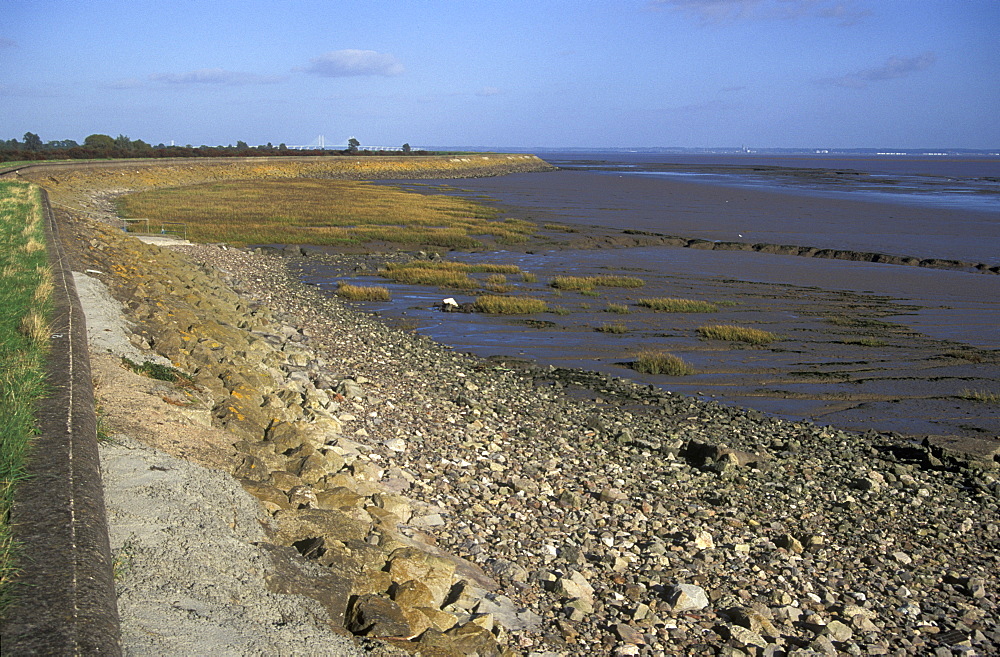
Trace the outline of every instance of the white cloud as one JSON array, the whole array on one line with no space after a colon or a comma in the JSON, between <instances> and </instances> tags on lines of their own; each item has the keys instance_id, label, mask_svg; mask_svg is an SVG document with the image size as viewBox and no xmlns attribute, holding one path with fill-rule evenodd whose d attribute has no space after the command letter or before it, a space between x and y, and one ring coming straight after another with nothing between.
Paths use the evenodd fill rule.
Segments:
<instances>
[{"instance_id":1,"label":"white cloud","mask_svg":"<svg viewBox=\"0 0 1000 657\"><path fill-rule=\"evenodd\" d=\"M743 20L773 19L790 20L805 17L817 17L837 20L841 25L855 24L872 13L870 9L858 8L856 0L651 0L651 7L671 9L698 19L704 23L713 24Z\"/></svg>"},{"instance_id":2,"label":"white cloud","mask_svg":"<svg viewBox=\"0 0 1000 657\"><path fill-rule=\"evenodd\" d=\"M936 55L932 52L927 52L913 57L902 57L894 56L887 59L885 63L880 66L861 70L837 77L831 78L825 78L817 81L821 84L850 88L866 88L870 82L878 82L901 78L930 68L936 61Z\"/></svg>"},{"instance_id":3,"label":"white cloud","mask_svg":"<svg viewBox=\"0 0 1000 657\"><path fill-rule=\"evenodd\" d=\"M283 80L283 76L269 76L249 73L230 71L219 68L206 68L182 73L156 73L149 76L151 81L173 84L199 84L232 86L270 84L276 83Z\"/></svg>"},{"instance_id":4,"label":"white cloud","mask_svg":"<svg viewBox=\"0 0 1000 657\"><path fill-rule=\"evenodd\" d=\"M325 77L376 76L396 76L404 73L404 67L393 55L370 50L345 49L326 53L310 60L309 65L302 70L308 73Z\"/></svg>"}]
</instances>

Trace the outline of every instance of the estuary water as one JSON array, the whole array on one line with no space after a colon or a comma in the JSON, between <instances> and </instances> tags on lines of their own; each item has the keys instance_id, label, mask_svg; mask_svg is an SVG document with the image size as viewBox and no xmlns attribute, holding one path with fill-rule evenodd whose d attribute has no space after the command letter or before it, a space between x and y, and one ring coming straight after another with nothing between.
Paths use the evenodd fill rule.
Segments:
<instances>
[{"instance_id":1,"label":"estuary water","mask_svg":"<svg viewBox=\"0 0 1000 657\"><path fill-rule=\"evenodd\" d=\"M681 392L746 406L794 419L806 418L847 428L994 437L1000 434L998 407L957 400L968 390L1000 393L1000 275L740 251L701 250L666 246L538 247L445 255L448 259L513 263L538 276L536 284L512 280L512 293L545 298L556 312L524 318L439 313L433 305L447 295L469 302L475 295L392 284L393 301L366 307L453 347L483 356L526 357L542 363L596 370ZM501 206L506 215L533 220L550 234L646 232L715 241L780 244L1000 265L1000 158L883 156L864 157L573 153L539 153L559 170L482 179L395 182L417 190L464 195ZM646 280L641 290L602 289L590 295L557 292L547 285L552 276L626 274ZM699 340L696 328L707 323L736 324L765 329L783 337L768 349ZM637 350L666 349L690 362L698 371L694 376L673 378L639 374L627 366ZM720 302L712 316L648 312L637 301L650 297L680 297ZM332 290L339 280L386 285L379 277L327 269L318 264L302 268L304 281ZM629 306L628 315L607 313L609 304ZM605 331L614 322L622 332Z\"/></svg>"}]
</instances>

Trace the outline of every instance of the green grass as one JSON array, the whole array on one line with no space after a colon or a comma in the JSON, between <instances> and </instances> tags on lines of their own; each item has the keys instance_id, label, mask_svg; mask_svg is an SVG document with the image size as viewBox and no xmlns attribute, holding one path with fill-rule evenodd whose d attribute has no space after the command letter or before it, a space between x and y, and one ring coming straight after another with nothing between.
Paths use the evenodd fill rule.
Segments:
<instances>
[{"instance_id":1,"label":"green grass","mask_svg":"<svg viewBox=\"0 0 1000 657\"><path fill-rule=\"evenodd\" d=\"M620 322L616 323L606 323L594 330L604 333L619 334L627 333L628 329L623 323Z\"/></svg>"},{"instance_id":2,"label":"green grass","mask_svg":"<svg viewBox=\"0 0 1000 657\"><path fill-rule=\"evenodd\" d=\"M605 313L606 312L617 314L629 314L631 311L627 305L623 304L613 303L609 303L605 309Z\"/></svg>"},{"instance_id":3,"label":"green grass","mask_svg":"<svg viewBox=\"0 0 1000 657\"><path fill-rule=\"evenodd\" d=\"M625 276L556 276L550 282L550 286L557 289L569 291L592 292L595 287L606 287L637 288L645 285L645 281L641 278Z\"/></svg>"},{"instance_id":4,"label":"green grass","mask_svg":"<svg viewBox=\"0 0 1000 657\"><path fill-rule=\"evenodd\" d=\"M985 390L981 391L977 390L963 389L958 396L959 398L980 403L997 405L995 404L1000 404L1000 393Z\"/></svg>"},{"instance_id":5,"label":"green grass","mask_svg":"<svg viewBox=\"0 0 1000 657\"><path fill-rule=\"evenodd\" d=\"M639 372L649 374L659 374L671 376L687 376L695 373L695 369L681 358L661 350L646 350L636 354L635 360L632 364L632 368Z\"/></svg>"},{"instance_id":6,"label":"green grass","mask_svg":"<svg viewBox=\"0 0 1000 657\"><path fill-rule=\"evenodd\" d=\"M339 297L353 301L389 301L391 297L389 290L381 286L359 286L340 281L335 293Z\"/></svg>"},{"instance_id":7,"label":"green grass","mask_svg":"<svg viewBox=\"0 0 1000 657\"><path fill-rule=\"evenodd\" d=\"M543 313L548 309L546 302L537 298L488 295L478 296L475 302L476 309L483 313L509 315Z\"/></svg>"},{"instance_id":8,"label":"green grass","mask_svg":"<svg viewBox=\"0 0 1000 657\"><path fill-rule=\"evenodd\" d=\"M0 612L11 602L11 577L16 574L17 545L9 523L9 514L17 484L25 478L24 464L32 439L37 433L34 415L35 404L46 395L45 366L49 337L48 320L51 310L52 273L47 262L40 196L37 188L21 182L0 181L0 245L0 296L0 382Z\"/></svg>"},{"instance_id":9,"label":"green grass","mask_svg":"<svg viewBox=\"0 0 1000 657\"><path fill-rule=\"evenodd\" d=\"M730 325L714 325L698 327L698 333L702 338L718 340L743 342L753 345L765 345L780 339L778 335L764 330Z\"/></svg>"},{"instance_id":10,"label":"green grass","mask_svg":"<svg viewBox=\"0 0 1000 657\"><path fill-rule=\"evenodd\" d=\"M715 312L718 308L715 304L708 302L694 300L674 298L649 298L645 299L640 299L637 303L642 306L658 312L693 313Z\"/></svg>"}]
</instances>

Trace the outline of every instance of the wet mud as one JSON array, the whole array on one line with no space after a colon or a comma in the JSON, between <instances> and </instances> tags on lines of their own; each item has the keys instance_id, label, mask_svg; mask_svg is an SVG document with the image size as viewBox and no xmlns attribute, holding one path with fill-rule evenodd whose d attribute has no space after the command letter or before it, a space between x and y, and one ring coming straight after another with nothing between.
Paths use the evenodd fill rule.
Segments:
<instances>
[{"instance_id":1,"label":"wet mud","mask_svg":"<svg viewBox=\"0 0 1000 657\"><path fill-rule=\"evenodd\" d=\"M515 294L546 299L552 311L538 315L505 317L482 314L442 313L435 306L446 296L461 302L473 301L475 294L394 284L376 276L377 255L360 266L356 257L316 256L299 259L294 265L303 280L332 292L339 280L390 288L392 302L366 305L370 310L459 350L483 356L532 359L543 364L604 372L674 391L764 411L779 416L858 430L894 431L905 434L992 437L1000 434L1000 407L962 398L970 390L1000 390L1000 340L974 326L963 326L960 318L988 312L985 322L1000 322L1000 306L980 299L994 278L955 272L933 272L868 264L863 271L845 262L811 263L798 258L651 247L639 249L564 250L533 253L450 254L455 260L513 263L538 276L536 284L512 280ZM605 275L614 273L640 277L647 283L640 289L598 288L592 293L557 291L547 284L556 275ZM630 367L637 351L658 348L684 358L698 373L680 378L640 374ZM745 326L778 333L780 340L762 347L698 338L697 327L717 324ZM652 297L686 298L714 302L718 309L710 313L661 313L638 306L638 299ZM927 285L921 298L906 298L898 289L928 282L905 280L908 275L926 279L930 273L951 278L934 293ZM626 314L608 311L609 303L628 308ZM614 333L600 330L611 323L623 328Z\"/></svg>"},{"instance_id":2,"label":"wet mud","mask_svg":"<svg viewBox=\"0 0 1000 657\"><path fill-rule=\"evenodd\" d=\"M1000 262L1000 222L996 213L904 205L650 178L575 171L559 171L471 181L413 182L411 189L461 194L500 205L508 215L535 221L541 229L533 242L476 253L446 253L448 259L513 263L538 277L532 284L510 275L511 293L546 299L552 312L520 317L439 313L434 306L447 296L468 303L476 294L396 285L376 276L380 258L402 256L309 256L295 264L303 280L332 291L338 280L383 285L392 290L392 302L368 305L371 310L462 351L605 372L668 389L792 418L803 418L848 429L891 431L913 435L950 435L993 439L1000 435L1000 405L969 399L970 392L1000 393L1000 281L995 274ZM599 288L591 293L556 291L547 284L554 275L637 275L647 283L640 289ZM680 378L640 374L629 367L637 351L650 348L669 351L693 365L698 373ZM776 332L781 339L763 347L699 339L697 329L708 324L733 324ZM715 302L716 313L657 313L636 305L639 298L676 297ZM626 305L628 314L607 312L608 304ZM609 324L620 326L613 331L599 330Z\"/></svg>"}]
</instances>

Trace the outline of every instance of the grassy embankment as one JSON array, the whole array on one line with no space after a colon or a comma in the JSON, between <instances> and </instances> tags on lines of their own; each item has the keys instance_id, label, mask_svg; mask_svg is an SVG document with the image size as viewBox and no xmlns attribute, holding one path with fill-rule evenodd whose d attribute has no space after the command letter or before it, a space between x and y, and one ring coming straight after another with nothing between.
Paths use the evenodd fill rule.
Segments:
<instances>
[{"instance_id":1,"label":"grassy embankment","mask_svg":"<svg viewBox=\"0 0 1000 657\"><path fill-rule=\"evenodd\" d=\"M9 514L16 486L25 477L24 464L31 440L35 434L34 405L45 393L45 360L48 344L48 320L53 280L47 261L39 188L20 182L0 181L0 241L6 246L0 253L0 324L0 611L9 604L16 546L9 524Z\"/></svg>"}]
</instances>

